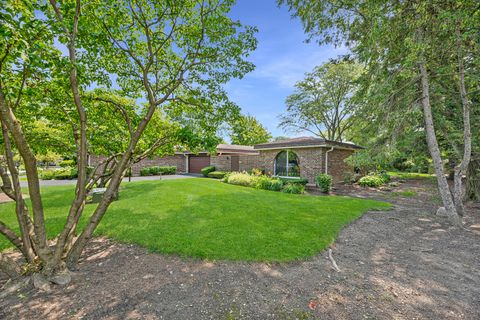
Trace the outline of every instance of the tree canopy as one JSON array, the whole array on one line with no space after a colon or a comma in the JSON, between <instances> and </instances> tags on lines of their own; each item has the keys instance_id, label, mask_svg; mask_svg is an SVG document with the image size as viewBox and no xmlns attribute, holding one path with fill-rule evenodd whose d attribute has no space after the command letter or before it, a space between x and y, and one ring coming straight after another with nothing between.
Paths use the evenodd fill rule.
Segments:
<instances>
[{"instance_id":1,"label":"tree canopy","mask_svg":"<svg viewBox=\"0 0 480 320\"><path fill-rule=\"evenodd\" d=\"M207 148L219 140L216 134L219 125L227 118L237 118L240 109L229 100L222 86L232 78L240 78L255 67L245 59L256 46L255 29L228 18L233 0L197 1L193 0L165 1L98 0L85 2L80 0L27 2L5 0L0 10L0 118L2 126L4 161L0 162L0 175L3 181L2 190L17 203L16 212L20 233L0 221L0 232L22 252L27 262L38 263L40 273L51 281L69 281L68 269L75 266L83 250L111 203L128 168L134 163L150 155L172 152L175 146L183 145L193 150ZM69 154L76 158L78 173L74 199L68 211L65 224L52 245L47 243L46 228L37 167L37 155L49 152ZM81 229L78 225L88 194L99 180L109 178L104 196L91 215L83 218L88 222ZM31 206L25 201L14 162L16 155L24 161ZM87 168L88 153L106 155L106 160L94 168Z\"/></svg>"},{"instance_id":2,"label":"tree canopy","mask_svg":"<svg viewBox=\"0 0 480 320\"><path fill-rule=\"evenodd\" d=\"M254 117L250 115L243 115L233 120L230 125L230 139L233 144L246 145L253 145L267 142L271 139L271 135L263 125Z\"/></svg>"},{"instance_id":3,"label":"tree canopy","mask_svg":"<svg viewBox=\"0 0 480 320\"><path fill-rule=\"evenodd\" d=\"M358 80L362 73L362 66L347 59L338 61L331 61L316 67L312 72L305 74L305 79L296 83L295 88L295 92L286 98L287 109L286 113L281 116L279 126L287 130L291 129L296 132L307 131L328 140L341 141L345 139L345 133L354 123L355 119L354 115L358 108L358 102L355 95L358 88Z\"/></svg>"},{"instance_id":4,"label":"tree canopy","mask_svg":"<svg viewBox=\"0 0 480 320\"><path fill-rule=\"evenodd\" d=\"M402 138L403 130L408 134L423 135L437 178L442 199L449 216L455 219L457 211L461 212L462 200L461 182L470 161L471 148L479 143L472 142L471 119L478 112L471 106L477 101L479 56L478 36L480 11L476 1L407 2L389 1L346 1L332 0L324 1L286 0L278 2L287 4L295 16L300 18L311 41L349 46L353 57L366 66L366 72L362 79L362 97L365 101L363 113L363 127L369 127L370 137L379 136L378 140L391 150L407 141ZM453 196L457 210L453 206L452 195L445 179L442 158L454 151L455 190ZM371 142L376 143L375 138L370 138Z\"/></svg>"}]
</instances>

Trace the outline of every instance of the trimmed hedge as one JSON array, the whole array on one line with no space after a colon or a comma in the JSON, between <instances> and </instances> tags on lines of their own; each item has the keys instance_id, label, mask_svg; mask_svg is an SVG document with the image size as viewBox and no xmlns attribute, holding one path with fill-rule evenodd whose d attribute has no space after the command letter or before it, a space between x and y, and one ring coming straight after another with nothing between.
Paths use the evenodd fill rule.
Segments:
<instances>
[{"instance_id":1,"label":"trimmed hedge","mask_svg":"<svg viewBox=\"0 0 480 320\"><path fill-rule=\"evenodd\" d=\"M284 177L277 177L285 184L299 184L304 186L308 183L308 179L307 178L299 177L294 177L290 178Z\"/></svg>"},{"instance_id":2,"label":"trimmed hedge","mask_svg":"<svg viewBox=\"0 0 480 320\"><path fill-rule=\"evenodd\" d=\"M279 179L273 178L266 176L263 175L258 177L255 185L256 188L261 189L275 191L279 191L281 190L283 186L283 182Z\"/></svg>"},{"instance_id":3,"label":"trimmed hedge","mask_svg":"<svg viewBox=\"0 0 480 320\"><path fill-rule=\"evenodd\" d=\"M208 177L218 179L222 179L226 176L227 172L221 171L212 171L207 174Z\"/></svg>"},{"instance_id":4,"label":"trimmed hedge","mask_svg":"<svg viewBox=\"0 0 480 320\"><path fill-rule=\"evenodd\" d=\"M282 192L292 194L303 194L305 190L305 189L304 185L296 183L292 184L290 183L288 183L283 187Z\"/></svg>"},{"instance_id":5,"label":"trimmed hedge","mask_svg":"<svg viewBox=\"0 0 480 320\"><path fill-rule=\"evenodd\" d=\"M78 177L78 173L77 168L61 168L63 169L50 170L46 170L42 172L39 174L39 178L43 180L70 180L75 179Z\"/></svg>"},{"instance_id":6,"label":"trimmed hedge","mask_svg":"<svg viewBox=\"0 0 480 320\"><path fill-rule=\"evenodd\" d=\"M275 177L271 177L264 175L257 176L252 174L236 172L230 172L224 177L223 182L231 184L252 187L259 189L274 191L281 191L286 193L295 194L300 194L304 193L305 189L306 179L291 179L295 182L291 183L284 183L284 179L279 178Z\"/></svg>"},{"instance_id":7,"label":"trimmed hedge","mask_svg":"<svg viewBox=\"0 0 480 320\"><path fill-rule=\"evenodd\" d=\"M63 168L72 167L76 166L76 161L74 160L64 160L59 163L59 166Z\"/></svg>"},{"instance_id":8,"label":"trimmed hedge","mask_svg":"<svg viewBox=\"0 0 480 320\"><path fill-rule=\"evenodd\" d=\"M167 175L168 175L177 173L176 172L176 166L152 166L150 167L145 167L140 170L140 175L143 176Z\"/></svg>"},{"instance_id":9,"label":"trimmed hedge","mask_svg":"<svg viewBox=\"0 0 480 320\"><path fill-rule=\"evenodd\" d=\"M319 188L321 192L327 193L331 190L332 180L332 176L323 173L316 176L315 181L316 179L316 183Z\"/></svg>"},{"instance_id":10,"label":"trimmed hedge","mask_svg":"<svg viewBox=\"0 0 480 320\"><path fill-rule=\"evenodd\" d=\"M209 173L214 172L215 170L215 166L208 166L206 167L205 167L201 169L201 174L202 172L203 176L207 177Z\"/></svg>"}]
</instances>

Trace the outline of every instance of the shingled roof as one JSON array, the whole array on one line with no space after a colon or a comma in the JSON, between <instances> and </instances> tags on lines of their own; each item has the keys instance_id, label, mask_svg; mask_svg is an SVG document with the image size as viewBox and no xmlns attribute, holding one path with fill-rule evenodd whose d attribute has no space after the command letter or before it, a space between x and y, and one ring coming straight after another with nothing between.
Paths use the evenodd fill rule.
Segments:
<instances>
[{"instance_id":1,"label":"shingled roof","mask_svg":"<svg viewBox=\"0 0 480 320\"><path fill-rule=\"evenodd\" d=\"M217 153L228 153L249 154L258 154L258 151L254 150L253 146L240 145L226 144L219 144L217 147Z\"/></svg>"},{"instance_id":2,"label":"shingled roof","mask_svg":"<svg viewBox=\"0 0 480 320\"><path fill-rule=\"evenodd\" d=\"M264 143L255 145L253 149L258 150L272 149L295 148L318 147L341 147L339 148L358 150L363 148L352 143L344 142L340 142L328 140L322 138L312 137L298 137L279 141Z\"/></svg>"}]
</instances>

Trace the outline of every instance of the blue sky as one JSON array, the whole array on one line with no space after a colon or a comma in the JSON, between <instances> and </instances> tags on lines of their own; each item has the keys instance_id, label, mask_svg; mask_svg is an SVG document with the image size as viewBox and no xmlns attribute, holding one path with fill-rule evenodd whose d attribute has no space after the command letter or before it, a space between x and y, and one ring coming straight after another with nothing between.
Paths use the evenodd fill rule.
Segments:
<instances>
[{"instance_id":1,"label":"blue sky","mask_svg":"<svg viewBox=\"0 0 480 320\"><path fill-rule=\"evenodd\" d=\"M293 19L285 6L278 7L275 0L238 0L230 14L232 18L239 20L244 24L256 26L259 30L256 36L258 40L257 50L250 55L249 60L256 65L256 69L242 79L229 82L226 87L231 100L235 102L242 108L242 112L253 115L275 136L283 135L292 136L303 135L290 132L285 133L282 129L277 128L278 122L278 115L285 111L285 98L293 92L295 82L302 79L305 72L311 71L315 65L319 65L330 59L346 53L346 49L327 46L320 46L315 43L305 43L306 36L298 19Z\"/></svg>"}]
</instances>

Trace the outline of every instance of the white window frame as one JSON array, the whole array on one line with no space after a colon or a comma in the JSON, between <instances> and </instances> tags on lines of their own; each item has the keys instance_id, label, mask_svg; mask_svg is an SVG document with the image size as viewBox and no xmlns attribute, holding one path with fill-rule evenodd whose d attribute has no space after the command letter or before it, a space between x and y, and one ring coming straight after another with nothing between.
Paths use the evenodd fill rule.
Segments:
<instances>
[{"instance_id":1,"label":"white window frame","mask_svg":"<svg viewBox=\"0 0 480 320\"><path fill-rule=\"evenodd\" d=\"M277 153L277 154L274 159L274 175L272 176L277 177L291 179L295 179L300 177L300 175L298 176L290 176L288 175L289 169L289 165L288 167L289 161L289 152L294 152L289 149L285 149ZM276 170L277 164L276 162L279 154L283 152L285 152L287 153L286 158L286 170L287 176L281 176L276 174ZM298 155L295 154L298 161ZM298 162L297 165L299 168Z\"/></svg>"}]
</instances>

